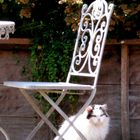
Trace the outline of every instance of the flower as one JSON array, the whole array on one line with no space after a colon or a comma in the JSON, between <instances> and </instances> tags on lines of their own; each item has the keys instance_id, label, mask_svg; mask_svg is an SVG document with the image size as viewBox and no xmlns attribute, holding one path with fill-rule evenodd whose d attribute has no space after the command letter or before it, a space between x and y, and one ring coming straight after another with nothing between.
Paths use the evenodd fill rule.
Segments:
<instances>
[{"instance_id":1,"label":"flower","mask_svg":"<svg viewBox=\"0 0 140 140\"><path fill-rule=\"evenodd\" d=\"M22 8L20 12L20 17L23 18L23 17L27 18L31 18L31 9L28 7L24 8Z\"/></svg>"},{"instance_id":2,"label":"flower","mask_svg":"<svg viewBox=\"0 0 140 140\"><path fill-rule=\"evenodd\" d=\"M16 0L16 2L20 4L20 3L23 4L28 4L29 2L29 0Z\"/></svg>"}]
</instances>

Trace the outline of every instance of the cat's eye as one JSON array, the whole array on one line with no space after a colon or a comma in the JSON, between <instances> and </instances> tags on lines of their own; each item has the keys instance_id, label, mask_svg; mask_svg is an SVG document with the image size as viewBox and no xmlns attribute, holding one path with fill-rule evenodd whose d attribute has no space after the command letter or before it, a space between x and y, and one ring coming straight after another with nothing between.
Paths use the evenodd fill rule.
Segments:
<instances>
[{"instance_id":1,"label":"cat's eye","mask_svg":"<svg viewBox=\"0 0 140 140\"><path fill-rule=\"evenodd\" d=\"M102 109L104 108L100 107L101 110L104 110Z\"/></svg>"}]
</instances>

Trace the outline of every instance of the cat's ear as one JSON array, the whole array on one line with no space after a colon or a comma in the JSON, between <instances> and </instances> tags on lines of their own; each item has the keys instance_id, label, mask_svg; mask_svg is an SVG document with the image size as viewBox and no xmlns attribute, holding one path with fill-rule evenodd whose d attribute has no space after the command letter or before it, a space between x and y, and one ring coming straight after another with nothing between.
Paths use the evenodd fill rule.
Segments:
<instances>
[{"instance_id":1,"label":"cat's ear","mask_svg":"<svg viewBox=\"0 0 140 140\"><path fill-rule=\"evenodd\" d=\"M107 110L108 109L107 104L104 104L100 107L104 110Z\"/></svg>"}]
</instances>

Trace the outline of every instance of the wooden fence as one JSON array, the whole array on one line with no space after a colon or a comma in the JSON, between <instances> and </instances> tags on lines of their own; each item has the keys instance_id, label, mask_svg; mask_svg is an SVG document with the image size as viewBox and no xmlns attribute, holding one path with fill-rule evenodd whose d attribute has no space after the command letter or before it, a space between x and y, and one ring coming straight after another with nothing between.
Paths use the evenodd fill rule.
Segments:
<instances>
[{"instance_id":1,"label":"wooden fence","mask_svg":"<svg viewBox=\"0 0 140 140\"><path fill-rule=\"evenodd\" d=\"M100 73L97 91L97 93L93 103L108 103L109 112L111 119L110 133L106 140L139 140L140 138L139 129L140 131L140 109L139 111L140 103L140 93L139 95L140 85L140 40L139 39L135 40L125 40L121 41L113 40L109 40L107 41ZM12 140L25 140L25 138L32 128L35 126L38 121L36 114L19 93L18 91L13 89L0 87L0 124L6 129L10 136ZM26 74L25 67L28 67L28 60L30 53L28 49L32 44L32 40L28 39L11 39L7 40L0 40L0 67L1 71L0 76L0 81L1 83L6 80L28 80L29 73ZM44 126L38 133L34 140L49 140L51 139L48 133L49 129ZM82 103L85 98L81 97L79 102ZM0 139L1 139L1 134Z\"/></svg>"},{"instance_id":2,"label":"wooden fence","mask_svg":"<svg viewBox=\"0 0 140 140\"><path fill-rule=\"evenodd\" d=\"M130 86L135 85L139 86L140 83L135 84L132 82L135 82L136 79L134 79L134 81L130 81L130 68L132 73L132 70L134 74L139 75L140 70L138 66L140 57L136 56L136 55L132 55L133 53L135 54L137 50L138 51L140 51L138 47L140 47L140 40L123 40L119 42L114 40L111 40L113 41L107 43L107 45L116 46L114 45L121 46L121 124L122 140L139 139L140 139L140 137L134 136L132 135L131 137L131 133L135 133L133 131L138 135L139 131L139 129L134 129L132 125L130 127L130 120L133 121L133 118L129 118L134 115L132 111L135 110L136 112L136 106L138 106L138 104L135 104L135 100L133 103L129 103L132 101L131 99L130 90L132 95L133 91L134 93L136 89L130 89ZM130 65L131 58L129 57L135 57L133 59L136 57L137 57L133 63L132 65L131 63ZM137 67L132 68L132 66L133 64L134 66L134 62ZM133 108L130 108L130 104L134 104ZM137 96L133 99L136 99L137 101ZM139 53L137 52L137 56ZM132 75L131 75L132 77L134 76ZM140 119L140 118L136 118L139 119ZM137 125L136 123L135 125ZM136 73L137 72L139 73Z\"/></svg>"}]
</instances>

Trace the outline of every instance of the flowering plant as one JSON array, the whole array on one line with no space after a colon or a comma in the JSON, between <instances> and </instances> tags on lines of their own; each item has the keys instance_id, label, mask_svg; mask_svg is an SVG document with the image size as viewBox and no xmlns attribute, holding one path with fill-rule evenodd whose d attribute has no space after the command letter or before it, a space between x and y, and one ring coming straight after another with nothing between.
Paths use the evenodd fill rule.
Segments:
<instances>
[{"instance_id":1,"label":"flowering plant","mask_svg":"<svg viewBox=\"0 0 140 140\"><path fill-rule=\"evenodd\" d=\"M54 12L59 11L61 16L62 15L66 14L65 15L65 16L66 17L62 16L61 21L65 18L66 25L71 27L72 31L76 33L78 25L79 24L81 7L83 3L91 3L91 0L39 0L0 0L0 10L1 12L0 19L11 19L15 21L16 21L16 31L15 36L17 32L17 34L23 36L23 34L28 37L29 34L33 34L31 36L35 35L34 32L42 32L43 27L45 29L48 25L50 21L49 20L54 18L54 20L56 16L50 18L49 15ZM110 26L109 31L110 38L115 38L117 37L122 39L135 38L140 38L140 26L139 22L140 12L140 2L137 0L113 0L113 2L115 5L115 9L113 14L112 17Z\"/></svg>"}]
</instances>

